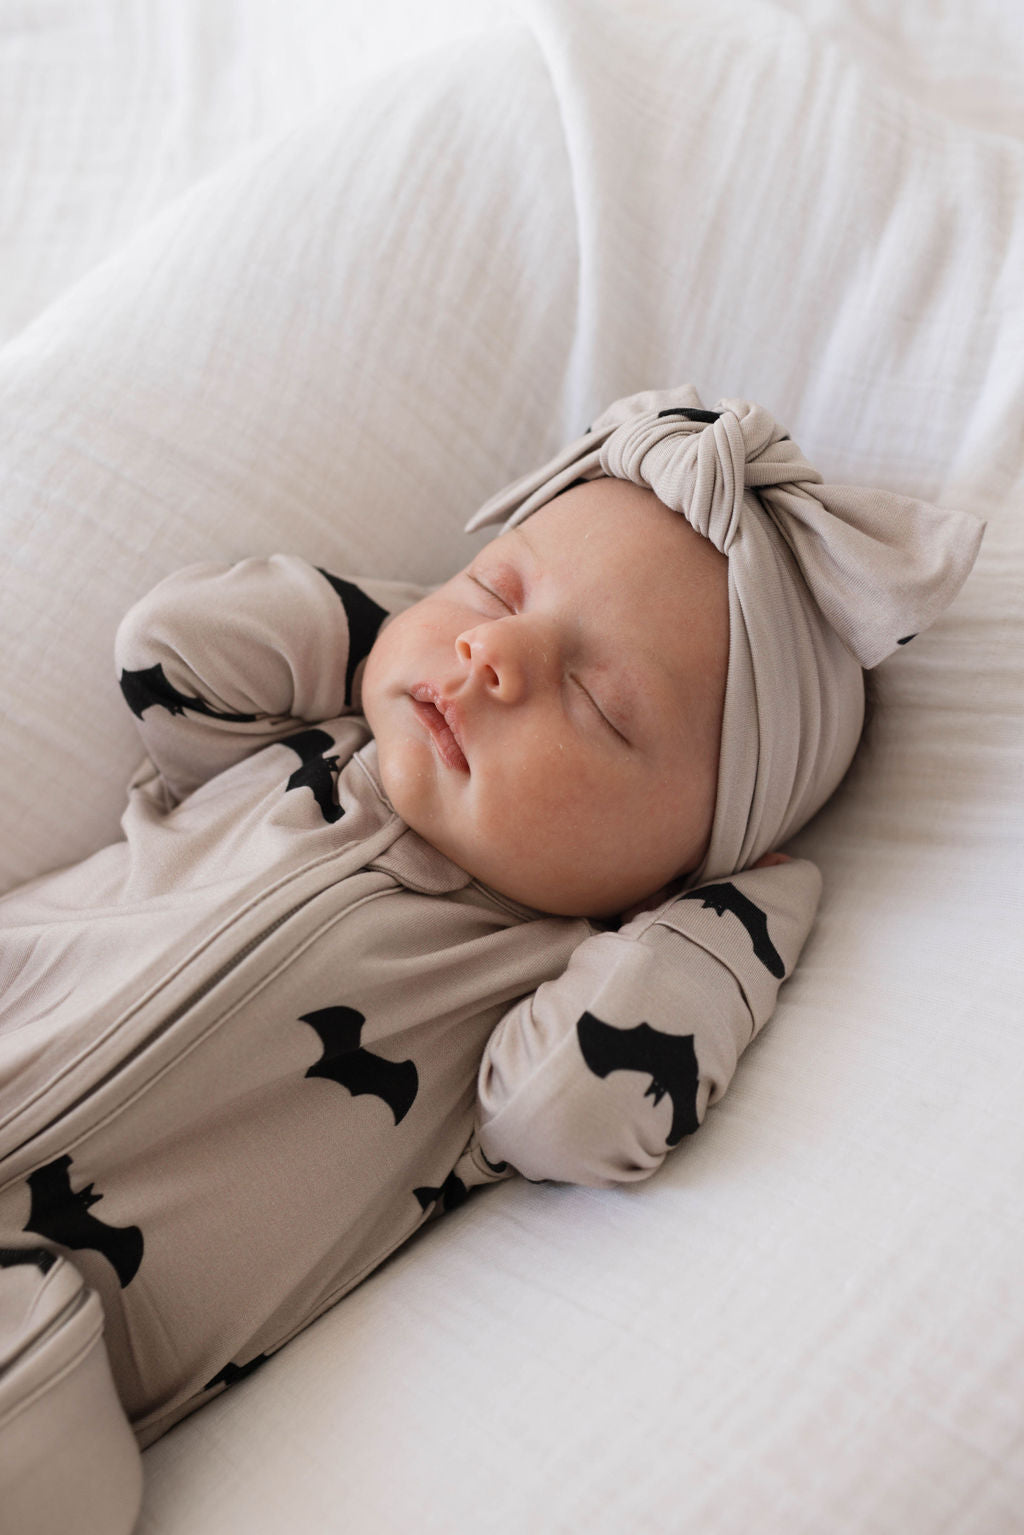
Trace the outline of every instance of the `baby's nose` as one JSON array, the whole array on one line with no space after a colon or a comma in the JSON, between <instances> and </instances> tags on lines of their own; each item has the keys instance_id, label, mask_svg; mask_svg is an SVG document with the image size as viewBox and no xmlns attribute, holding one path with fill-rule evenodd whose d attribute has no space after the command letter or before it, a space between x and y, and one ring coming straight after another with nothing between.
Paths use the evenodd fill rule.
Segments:
<instances>
[{"instance_id":1,"label":"baby's nose","mask_svg":"<svg viewBox=\"0 0 1024 1535\"><path fill-rule=\"evenodd\" d=\"M537 687L551 668L556 648L550 635L541 632L542 625L525 615L514 615L490 621L460 635L456 641L456 652L487 690L502 702L513 703L521 701L532 687Z\"/></svg>"}]
</instances>

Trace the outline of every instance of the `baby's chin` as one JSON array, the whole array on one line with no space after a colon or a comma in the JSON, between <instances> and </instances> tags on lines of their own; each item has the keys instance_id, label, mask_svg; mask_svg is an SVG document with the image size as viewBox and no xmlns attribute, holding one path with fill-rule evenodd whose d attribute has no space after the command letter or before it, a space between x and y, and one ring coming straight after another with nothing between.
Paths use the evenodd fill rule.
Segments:
<instances>
[{"instance_id":1,"label":"baby's chin","mask_svg":"<svg viewBox=\"0 0 1024 1535\"><path fill-rule=\"evenodd\" d=\"M535 865L512 871L498 869L495 879L482 881L501 894L539 911L558 916L599 920L625 920L646 910L654 909L683 887L690 869L699 868L703 855L699 857L675 860L659 859L649 867L634 869L626 875L617 861L602 868L582 862L571 868L563 864L547 869Z\"/></svg>"},{"instance_id":2,"label":"baby's chin","mask_svg":"<svg viewBox=\"0 0 1024 1535\"><path fill-rule=\"evenodd\" d=\"M474 860L471 855L461 860L454 858L473 878L499 895L529 908L552 916L603 921L621 917L625 913L659 904L664 897L665 874L649 877L639 876L627 881L613 874L586 868L569 870L562 866L548 870L532 865L521 866L520 857L504 864L490 859Z\"/></svg>"}]
</instances>

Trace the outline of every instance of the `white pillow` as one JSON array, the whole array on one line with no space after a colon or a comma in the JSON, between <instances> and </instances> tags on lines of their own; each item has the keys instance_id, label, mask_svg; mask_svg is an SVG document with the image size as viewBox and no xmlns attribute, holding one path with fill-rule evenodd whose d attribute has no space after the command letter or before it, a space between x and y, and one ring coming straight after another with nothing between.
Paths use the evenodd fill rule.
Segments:
<instances>
[{"instance_id":1,"label":"white pillow","mask_svg":"<svg viewBox=\"0 0 1024 1535\"><path fill-rule=\"evenodd\" d=\"M537 449L537 426L560 393L574 322L575 241L565 157L550 155L560 131L544 63L527 32L512 29L491 46L465 45L361 89L269 147L257 149L193 191L0 353L0 476L5 558L0 576L5 731L0 799L0 888L116 837L127 772L138 748L112 674L112 637L120 614L155 581L184 562L287 548L339 569L430 580L463 563L472 545L460 531L471 511Z\"/></svg>"},{"instance_id":2,"label":"white pillow","mask_svg":"<svg viewBox=\"0 0 1024 1535\"><path fill-rule=\"evenodd\" d=\"M728 392L762 400L829 475L955 499L984 512L968 472L1000 449L991 403L1020 382L1021 356L989 319L990 296L1007 267L989 189L1002 161L999 144L916 109L768 6L644 4L538 8L533 29L511 27L370 84L195 189L0 353L2 516L6 558L0 578L5 730L0 801L0 887L82 854L114 836L135 739L111 675L110 644L118 616L152 581L189 560L289 548L350 571L431 580L465 560L460 524L485 496L546 454L614 396L692 378L709 400Z\"/></svg>"}]
</instances>

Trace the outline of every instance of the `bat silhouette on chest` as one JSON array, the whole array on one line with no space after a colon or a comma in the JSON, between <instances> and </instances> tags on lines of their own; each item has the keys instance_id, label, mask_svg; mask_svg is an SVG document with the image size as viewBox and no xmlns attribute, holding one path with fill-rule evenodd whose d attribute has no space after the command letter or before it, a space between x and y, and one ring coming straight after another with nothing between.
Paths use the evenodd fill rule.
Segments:
<instances>
[{"instance_id":1,"label":"bat silhouette on chest","mask_svg":"<svg viewBox=\"0 0 1024 1535\"><path fill-rule=\"evenodd\" d=\"M394 1062L365 1049L360 1043L361 1031L366 1017L356 1010L345 1006L332 1006L300 1016L317 1034L323 1046L323 1056L304 1073L307 1078L325 1078L346 1087L353 1096L372 1094L382 1099L392 1111L396 1126L405 1117L415 1100L418 1089L418 1072L413 1060Z\"/></svg>"},{"instance_id":2,"label":"bat silhouette on chest","mask_svg":"<svg viewBox=\"0 0 1024 1535\"><path fill-rule=\"evenodd\" d=\"M333 825L344 815L344 809L336 800L335 793L340 760L336 754L328 756L327 752L336 745L333 739L324 729L312 728L287 737L281 742L300 757L302 765L290 775L285 791L307 788L311 791L325 821Z\"/></svg>"},{"instance_id":3,"label":"bat silhouette on chest","mask_svg":"<svg viewBox=\"0 0 1024 1535\"><path fill-rule=\"evenodd\" d=\"M673 1105L672 1121L666 1140L666 1145L675 1146L685 1135L695 1132L699 1125L696 1102L699 1079L699 1069L692 1035L672 1035L654 1028L645 1022L628 1029L613 1027L586 1010L577 1021L577 1036L585 1063L596 1076L604 1078L614 1071L627 1070L649 1075L652 1081L644 1096L651 1096L656 1106L667 1093Z\"/></svg>"},{"instance_id":4,"label":"bat silhouette on chest","mask_svg":"<svg viewBox=\"0 0 1024 1535\"><path fill-rule=\"evenodd\" d=\"M786 966L769 936L766 913L731 883L723 882L702 886L684 893L678 898L700 900L705 908L714 910L719 917L729 911L741 922L751 939L755 956L776 978L783 979Z\"/></svg>"},{"instance_id":5,"label":"bat silhouette on chest","mask_svg":"<svg viewBox=\"0 0 1024 1535\"><path fill-rule=\"evenodd\" d=\"M102 1195L93 1193L93 1182L76 1191L72 1190L70 1180L72 1157L65 1155L31 1173L27 1180L31 1195L30 1215L24 1229L73 1250L91 1249L97 1251L110 1262L116 1273L122 1290L135 1277L142 1260L144 1243L141 1230L136 1226L119 1227L106 1224L91 1213L91 1208L101 1200Z\"/></svg>"}]
</instances>

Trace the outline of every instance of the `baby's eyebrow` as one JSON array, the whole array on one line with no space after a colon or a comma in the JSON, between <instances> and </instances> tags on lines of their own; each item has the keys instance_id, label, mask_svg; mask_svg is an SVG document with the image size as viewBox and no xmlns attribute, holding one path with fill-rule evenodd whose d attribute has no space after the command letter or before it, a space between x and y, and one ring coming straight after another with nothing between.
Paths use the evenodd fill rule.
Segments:
<instances>
[{"instance_id":1,"label":"baby's eyebrow","mask_svg":"<svg viewBox=\"0 0 1024 1535\"><path fill-rule=\"evenodd\" d=\"M516 535L528 554L532 563L536 567L542 563L535 547L525 531L523 524L519 524L509 530L509 536Z\"/></svg>"}]
</instances>

